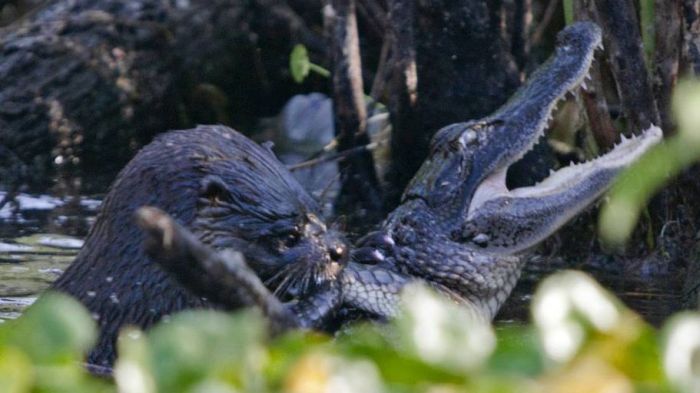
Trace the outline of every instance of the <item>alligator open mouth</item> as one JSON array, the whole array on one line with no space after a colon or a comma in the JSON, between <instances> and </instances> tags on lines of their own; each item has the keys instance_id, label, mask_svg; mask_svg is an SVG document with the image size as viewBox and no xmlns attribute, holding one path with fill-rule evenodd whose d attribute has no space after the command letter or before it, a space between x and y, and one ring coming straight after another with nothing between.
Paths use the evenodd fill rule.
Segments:
<instances>
[{"instance_id":1,"label":"alligator open mouth","mask_svg":"<svg viewBox=\"0 0 700 393\"><path fill-rule=\"evenodd\" d=\"M483 121L500 125L490 129L485 147L474 151L474 168L484 172L471 197L466 214L467 222L463 235L482 247L500 251L517 252L528 248L547 237L603 193L620 170L632 163L662 138L662 130L653 126L635 137L625 138L608 153L588 162L573 164L551 172L550 176L535 185L508 190L506 186L506 174L509 167L524 156L544 134L557 105L567 94L585 86L595 49L602 47L600 29L592 23L577 23L560 32L556 53L528 81L510 101Z\"/></svg>"},{"instance_id":2,"label":"alligator open mouth","mask_svg":"<svg viewBox=\"0 0 700 393\"><path fill-rule=\"evenodd\" d=\"M560 32L555 53L528 80L507 103L491 115L479 120L450 125L440 130L433 139L430 153L404 194L404 200L415 199L422 201L437 214L459 228L452 233L456 240L470 242L483 249L506 253L518 252L531 247L548 236L601 195L609 186L618 172L636 159L661 139L661 130L653 127L636 137L625 139L611 151L592 161L559 169L536 185L508 190L506 186L506 174L509 167L523 157L543 136L557 104L568 94L584 86L596 49L601 47L601 28L590 22L577 22Z\"/></svg>"}]
</instances>

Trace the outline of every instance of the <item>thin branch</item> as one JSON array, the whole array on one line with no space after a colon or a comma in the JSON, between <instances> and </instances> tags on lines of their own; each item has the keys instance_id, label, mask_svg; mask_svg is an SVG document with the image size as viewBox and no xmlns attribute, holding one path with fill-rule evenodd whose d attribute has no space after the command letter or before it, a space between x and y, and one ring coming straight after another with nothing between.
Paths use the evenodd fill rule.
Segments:
<instances>
[{"instance_id":1,"label":"thin branch","mask_svg":"<svg viewBox=\"0 0 700 393\"><path fill-rule=\"evenodd\" d=\"M392 61L391 73L392 77L389 88L389 109L392 126L391 145L391 181L393 186L392 197L398 199L400 192L416 171L424 153L420 148L424 132L417 120L418 116L417 106L418 100L418 80L414 31L415 5L412 0L389 0L389 26Z\"/></svg>"},{"instance_id":2,"label":"thin branch","mask_svg":"<svg viewBox=\"0 0 700 393\"><path fill-rule=\"evenodd\" d=\"M295 164L289 165L288 168L291 171L312 167L331 161L341 161L356 155L366 152L371 152L383 144L381 143L373 142L363 146L359 146L346 150L334 153L323 155L317 158L312 159Z\"/></svg>"},{"instance_id":3,"label":"thin branch","mask_svg":"<svg viewBox=\"0 0 700 393\"><path fill-rule=\"evenodd\" d=\"M531 37L531 44L534 46L540 44L541 41L560 3L560 0L549 0L546 8L538 24L536 29Z\"/></svg>"},{"instance_id":4,"label":"thin branch","mask_svg":"<svg viewBox=\"0 0 700 393\"><path fill-rule=\"evenodd\" d=\"M532 24L532 0L516 0L514 10L512 35L510 43L511 45L511 52L518 66L520 73L524 71L531 47L530 35L529 34Z\"/></svg>"},{"instance_id":5,"label":"thin branch","mask_svg":"<svg viewBox=\"0 0 700 393\"><path fill-rule=\"evenodd\" d=\"M380 38L385 35L386 23L386 13L379 4L376 3L375 0L358 0L357 7L360 14L365 21L366 21L369 28L373 33L375 35Z\"/></svg>"},{"instance_id":6,"label":"thin branch","mask_svg":"<svg viewBox=\"0 0 700 393\"><path fill-rule=\"evenodd\" d=\"M618 132L615 127L611 118L607 101L605 96L602 78L601 69L603 65L602 60L597 60L603 58L602 53L598 53L596 61L591 65L589 73L591 79L587 81L588 89L581 94L588 121L589 127L598 147L605 150L612 147L618 139ZM597 20L595 6L592 0L575 1L573 11L575 20Z\"/></svg>"},{"instance_id":7,"label":"thin branch","mask_svg":"<svg viewBox=\"0 0 700 393\"><path fill-rule=\"evenodd\" d=\"M325 9L330 33L333 58L333 101L337 139L339 150L346 150L371 143L366 132L367 115L364 96L358 33L354 0L331 0ZM342 179L341 196L345 202L357 203L369 212L381 212L383 204L379 184L371 154L365 152L343 162L340 172L349 174Z\"/></svg>"},{"instance_id":8,"label":"thin branch","mask_svg":"<svg viewBox=\"0 0 700 393\"><path fill-rule=\"evenodd\" d=\"M673 132L674 126L671 113L671 96L678 77L683 35L682 28L682 7L681 0L655 0L654 22L656 35L655 41L654 66L653 72L654 76L654 90L660 113L662 128L667 135Z\"/></svg>"},{"instance_id":9,"label":"thin branch","mask_svg":"<svg viewBox=\"0 0 700 393\"><path fill-rule=\"evenodd\" d=\"M291 327L299 326L297 319L263 284L258 276L246 263L242 254L234 251L216 252L203 244L192 234L159 209L151 207L142 207L136 213L136 221L146 234L145 246L147 254L157 262L179 282L194 293L228 309L238 309L244 305L258 305L268 319L272 333L281 332Z\"/></svg>"},{"instance_id":10,"label":"thin branch","mask_svg":"<svg viewBox=\"0 0 700 393\"><path fill-rule=\"evenodd\" d=\"M391 70L393 67L390 60L392 55L391 49L392 47L392 38L391 34L385 34L381 50L376 74L372 84L370 95L371 99L375 102L379 102L381 97L384 93L388 80L391 75Z\"/></svg>"}]
</instances>

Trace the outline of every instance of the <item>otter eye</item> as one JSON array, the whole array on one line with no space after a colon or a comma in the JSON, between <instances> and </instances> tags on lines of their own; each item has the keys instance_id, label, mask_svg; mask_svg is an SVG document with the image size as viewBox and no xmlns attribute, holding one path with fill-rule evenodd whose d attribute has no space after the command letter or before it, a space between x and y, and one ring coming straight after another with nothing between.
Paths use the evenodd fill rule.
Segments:
<instances>
[{"instance_id":1,"label":"otter eye","mask_svg":"<svg viewBox=\"0 0 700 393\"><path fill-rule=\"evenodd\" d=\"M297 233L293 233L289 235L288 235L285 240L285 246L288 248L292 248L296 246L299 243L300 239L300 235Z\"/></svg>"},{"instance_id":2,"label":"otter eye","mask_svg":"<svg viewBox=\"0 0 700 393\"><path fill-rule=\"evenodd\" d=\"M209 200L212 205L216 206L228 198L229 194L225 183L222 179L217 176L209 175L202 179L201 184L201 195Z\"/></svg>"}]
</instances>

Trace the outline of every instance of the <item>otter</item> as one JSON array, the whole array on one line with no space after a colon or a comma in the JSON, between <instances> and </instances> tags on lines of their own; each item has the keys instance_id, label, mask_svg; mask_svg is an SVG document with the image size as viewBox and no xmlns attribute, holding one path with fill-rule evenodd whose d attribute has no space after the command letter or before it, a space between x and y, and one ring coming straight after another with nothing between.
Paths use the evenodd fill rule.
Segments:
<instances>
[{"instance_id":1,"label":"otter","mask_svg":"<svg viewBox=\"0 0 700 393\"><path fill-rule=\"evenodd\" d=\"M326 226L321 219L319 205L296 181L270 150L255 143L236 131L223 126L200 126L194 129L173 131L158 136L129 162L110 187L97 218L75 260L51 287L74 297L87 307L98 324L100 332L97 344L88 355L88 364L110 366L116 358L115 342L120 328L125 325L135 325L146 329L167 315L189 308L216 307L205 298L193 294L148 257L143 248L144 234L135 224L133 216L137 209L145 205L156 207L168 213L204 243L218 250L231 248L242 252L250 266L271 291L284 300L312 291L314 287L333 281L347 260L347 244L340 233Z\"/></svg>"}]
</instances>

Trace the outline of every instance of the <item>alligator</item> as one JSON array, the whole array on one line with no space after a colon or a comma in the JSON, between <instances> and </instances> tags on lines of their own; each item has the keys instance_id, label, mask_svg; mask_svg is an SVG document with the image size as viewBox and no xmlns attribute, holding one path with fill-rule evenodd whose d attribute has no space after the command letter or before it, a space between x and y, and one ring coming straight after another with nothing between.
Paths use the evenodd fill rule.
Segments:
<instances>
[{"instance_id":1,"label":"alligator","mask_svg":"<svg viewBox=\"0 0 700 393\"><path fill-rule=\"evenodd\" d=\"M447 126L437 132L432 141L429 155L403 194L401 205L389 215L378 230L361 241L354 253L355 257L342 276L345 303L384 317L395 315L399 302L398 294L407 281L422 280L489 320L494 317L516 284L524 264L534 247L590 205L607 190L617 174L663 138L661 130L654 126L630 138L624 138L609 152L593 160L560 168L536 185L508 190L505 181L508 168L524 156L543 135L557 105L568 93L584 87L596 49L602 48L601 29L591 22L580 22L567 27L558 34L555 52L501 108L485 118Z\"/></svg>"},{"instance_id":2,"label":"alligator","mask_svg":"<svg viewBox=\"0 0 700 393\"><path fill-rule=\"evenodd\" d=\"M434 135L428 156L404 192L400 204L376 230L362 237L351 251L351 259L334 284L316 288L314 293L303 293L305 307L288 308L275 319L294 326L320 327L328 313L355 308L378 319L391 318L399 310L401 290L410 282L424 282L473 311L479 318L492 319L514 287L525 262L536 245L551 235L572 218L588 207L606 191L617 174L662 139L662 131L654 125L636 136L624 138L609 152L593 160L560 168L536 185L512 189L506 187L505 178L508 167L523 157L543 135L558 102L584 84L596 49L602 48L600 28L591 22L578 22L567 27L558 34L555 52L502 107L483 119L445 126ZM167 261L162 256L169 246L163 242L164 233L187 231L173 223L160 227L142 217L141 224L152 236L149 253L171 272L173 260L180 260L179 266L211 263L212 259L181 252ZM265 296L258 293L257 300L264 310L283 309L274 296ZM240 264L229 264L209 278L214 281L221 280L221 271L241 269ZM204 288L196 288L203 296L213 295ZM316 306L316 310L310 313L309 304Z\"/></svg>"}]
</instances>

